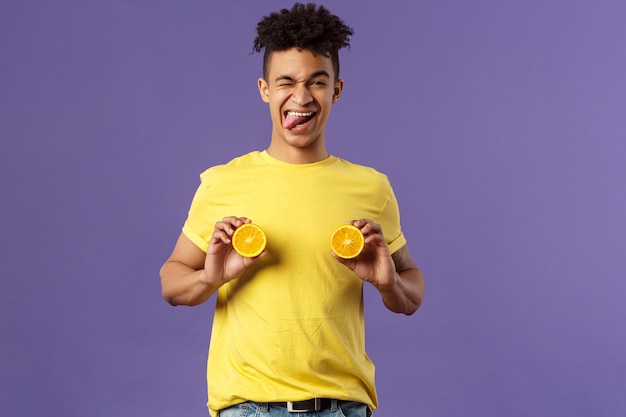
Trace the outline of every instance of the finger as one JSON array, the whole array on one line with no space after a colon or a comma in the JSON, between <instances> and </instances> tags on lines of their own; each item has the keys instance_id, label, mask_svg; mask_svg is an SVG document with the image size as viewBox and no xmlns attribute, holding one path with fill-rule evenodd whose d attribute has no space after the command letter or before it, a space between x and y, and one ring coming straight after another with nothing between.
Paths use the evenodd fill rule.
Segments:
<instances>
[{"instance_id":1,"label":"finger","mask_svg":"<svg viewBox=\"0 0 626 417\"><path fill-rule=\"evenodd\" d=\"M356 220L353 220L348 223L351 224L356 227L360 229L366 225L367 223L367 219L360 219Z\"/></svg>"},{"instance_id":2,"label":"finger","mask_svg":"<svg viewBox=\"0 0 626 417\"><path fill-rule=\"evenodd\" d=\"M214 234L218 234L221 233L227 235L228 239L234 232L237 226L235 226L231 223L223 221L219 222L217 222L214 227Z\"/></svg>"},{"instance_id":3,"label":"finger","mask_svg":"<svg viewBox=\"0 0 626 417\"><path fill-rule=\"evenodd\" d=\"M383 236L379 233L374 233L376 234L371 234L365 237L365 245L370 247L374 246L383 247L387 247L387 243L385 241Z\"/></svg>"},{"instance_id":4,"label":"finger","mask_svg":"<svg viewBox=\"0 0 626 417\"><path fill-rule=\"evenodd\" d=\"M231 240L230 237L233 233L229 234L226 230L216 228L213 233L211 239L211 243L219 243L220 241L224 243L229 244Z\"/></svg>"},{"instance_id":5,"label":"finger","mask_svg":"<svg viewBox=\"0 0 626 417\"><path fill-rule=\"evenodd\" d=\"M227 219L236 228L240 226L245 223L250 223L252 222L249 218L245 217L237 217L231 216L233 217L224 218Z\"/></svg>"},{"instance_id":6,"label":"finger","mask_svg":"<svg viewBox=\"0 0 626 417\"><path fill-rule=\"evenodd\" d=\"M234 216L229 216L225 217L219 222L216 224L226 224L230 225L230 227L235 229L243 224L245 218L241 218Z\"/></svg>"},{"instance_id":7,"label":"finger","mask_svg":"<svg viewBox=\"0 0 626 417\"><path fill-rule=\"evenodd\" d=\"M366 236L373 234L382 234L382 229L380 225L368 219L361 219L356 221L354 225L360 229L362 233Z\"/></svg>"},{"instance_id":8,"label":"finger","mask_svg":"<svg viewBox=\"0 0 626 417\"><path fill-rule=\"evenodd\" d=\"M252 221L245 217L228 216L223 218L223 219L215 224L215 230L222 230L226 232L230 237L238 227L245 223L249 223Z\"/></svg>"}]
</instances>

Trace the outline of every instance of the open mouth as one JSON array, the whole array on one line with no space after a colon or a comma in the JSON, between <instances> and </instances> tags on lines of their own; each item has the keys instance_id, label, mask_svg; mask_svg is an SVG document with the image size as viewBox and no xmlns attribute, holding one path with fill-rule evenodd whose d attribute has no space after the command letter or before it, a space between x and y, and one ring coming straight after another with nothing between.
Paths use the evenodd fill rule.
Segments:
<instances>
[{"instance_id":1,"label":"open mouth","mask_svg":"<svg viewBox=\"0 0 626 417\"><path fill-rule=\"evenodd\" d=\"M283 127L290 130L303 125L310 121L316 114L315 112L303 112L288 111L284 112L284 118L285 116Z\"/></svg>"}]
</instances>

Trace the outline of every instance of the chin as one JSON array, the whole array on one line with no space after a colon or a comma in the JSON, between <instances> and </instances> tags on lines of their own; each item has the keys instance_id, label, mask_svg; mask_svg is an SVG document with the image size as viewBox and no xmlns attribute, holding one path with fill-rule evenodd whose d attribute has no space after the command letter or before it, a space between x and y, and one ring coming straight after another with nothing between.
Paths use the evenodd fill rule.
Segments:
<instances>
[{"instance_id":1,"label":"chin","mask_svg":"<svg viewBox=\"0 0 626 417\"><path fill-rule=\"evenodd\" d=\"M285 141L290 145L295 147L302 148L306 148L311 146L318 142L319 138L319 135L303 132L295 132L288 131L284 136Z\"/></svg>"}]
</instances>

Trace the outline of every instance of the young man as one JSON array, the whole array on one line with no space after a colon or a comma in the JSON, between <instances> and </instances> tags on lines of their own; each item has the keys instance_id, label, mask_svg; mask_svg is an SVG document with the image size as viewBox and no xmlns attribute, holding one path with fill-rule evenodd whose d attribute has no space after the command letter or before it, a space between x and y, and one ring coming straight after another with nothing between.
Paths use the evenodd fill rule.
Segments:
<instances>
[{"instance_id":1,"label":"young man","mask_svg":"<svg viewBox=\"0 0 626 417\"><path fill-rule=\"evenodd\" d=\"M198 305L218 292L208 360L208 407L212 416L256 415L257 410L271 417L313 412L318 416L367 416L377 407L373 365L365 353L364 338L363 281L376 286L384 303L393 313L414 314L423 299L424 279L411 258L400 226L397 202L387 178L376 171L327 154L324 129L333 104L339 100L344 83L339 77L338 50L348 45L352 30L322 6L296 4L292 9L270 14L258 24L254 50L264 50L263 77L258 80L259 95L269 106L272 123L271 141L265 151L248 153L225 164L204 171L181 234L172 253L161 269L162 294L171 305ZM347 261L330 253L330 234L338 226L349 222L359 228L365 236L365 250L357 257ZM267 249L256 258L241 257L232 247L231 239L236 228L253 220L267 235Z\"/></svg>"}]
</instances>

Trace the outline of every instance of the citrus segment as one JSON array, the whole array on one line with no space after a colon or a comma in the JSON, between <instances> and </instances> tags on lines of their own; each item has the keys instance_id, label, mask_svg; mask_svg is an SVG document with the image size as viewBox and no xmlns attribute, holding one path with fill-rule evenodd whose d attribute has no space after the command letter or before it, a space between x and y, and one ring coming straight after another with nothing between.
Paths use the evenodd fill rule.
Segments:
<instances>
[{"instance_id":1,"label":"citrus segment","mask_svg":"<svg viewBox=\"0 0 626 417\"><path fill-rule=\"evenodd\" d=\"M266 244L266 236L262 229L257 225L249 223L245 223L236 229L232 237L232 245L236 252L245 257L255 257L261 254L265 248Z\"/></svg>"},{"instance_id":2,"label":"citrus segment","mask_svg":"<svg viewBox=\"0 0 626 417\"><path fill-rule=\"evenodd\" d=\"M364 246L364 237L360 229L352 225L346 224L335 229L331 237L331 248L334 253L341 258L348 259L354 258L360 254Z\"/></svg>"}]
</instances>

